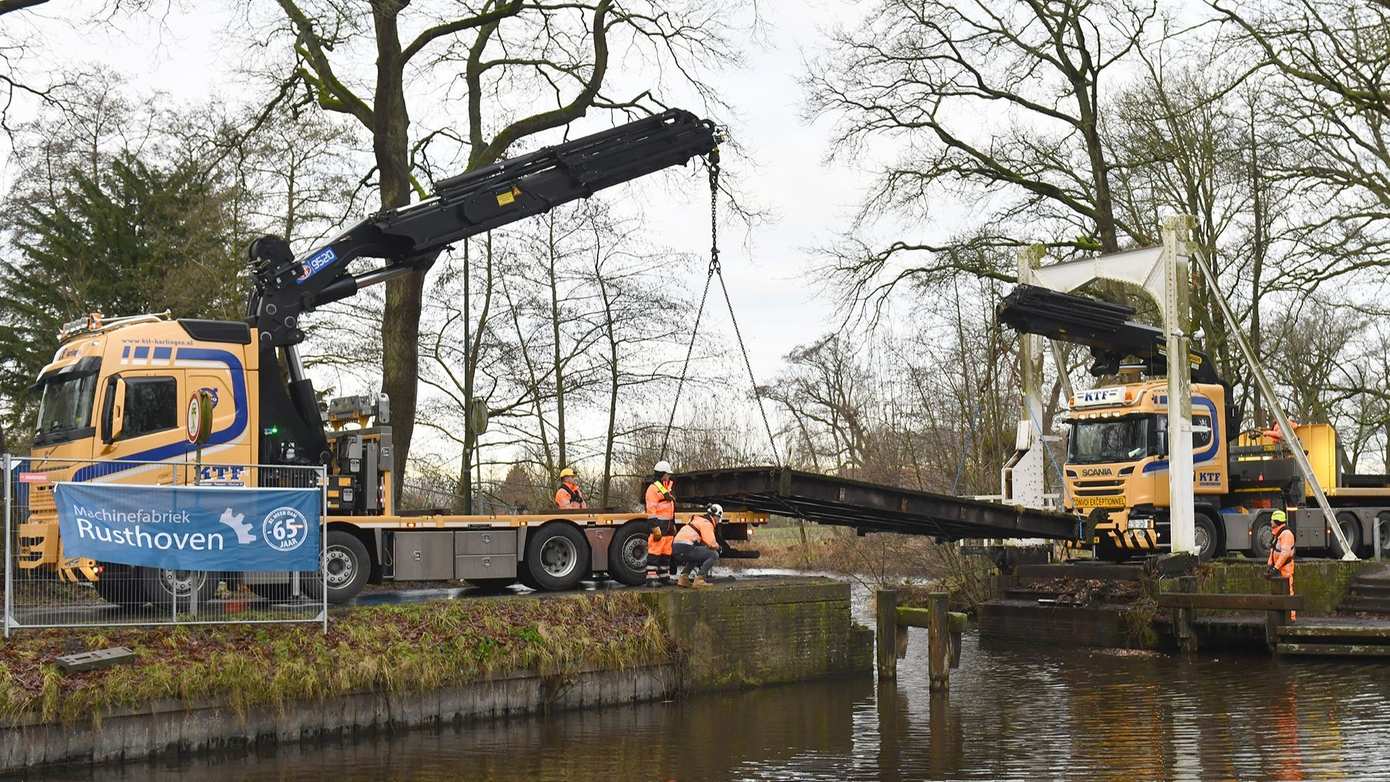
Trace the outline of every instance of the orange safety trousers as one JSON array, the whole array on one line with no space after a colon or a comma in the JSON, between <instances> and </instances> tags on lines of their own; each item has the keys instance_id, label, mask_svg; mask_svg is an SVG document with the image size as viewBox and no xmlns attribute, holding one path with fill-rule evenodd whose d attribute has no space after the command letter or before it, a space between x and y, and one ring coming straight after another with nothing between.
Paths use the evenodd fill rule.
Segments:
<instances>
[{"instance_id":1,"label":"orange safety trousers","mask_svg":"<svg viewBox=\"0 0 1390 782\"><path fill-rule=\"evenodd\" d=\"M1294 534L1285 526L1276 536L1268 560L1269 565L1276 568L1283 579L1287 581L1289 595L1294 596ZM1289 621L1296 621L1296 611L1289 611Z\"/></svg>"}]
</instances>

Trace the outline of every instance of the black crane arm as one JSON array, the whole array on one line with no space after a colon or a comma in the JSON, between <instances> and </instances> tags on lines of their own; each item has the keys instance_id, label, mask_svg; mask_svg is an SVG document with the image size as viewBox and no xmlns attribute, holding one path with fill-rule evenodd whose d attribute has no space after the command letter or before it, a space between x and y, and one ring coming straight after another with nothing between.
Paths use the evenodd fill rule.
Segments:
<instances>
[{"instance_id":1,"label":"black crane arm","mask_svg":"<svg viewBox=\"0 0 1390 782\"><path fill-rule=\"evenodd\" d=\"M440 181L434 194L421 202L374 214L299 259L294 257L284 239L263 236L250 246L254 291L248 302L247 320L260 331L262 342L277 347L296 345L305 339L299 323L302 313L355 294L359 289L416 269L428 269L442 251L455 242L544 212L565 203L715 151L719 138L715 125L686 111L672 108L660 114L503 161ZM356 274L350 271L351 262L363 257L385 259L384 266Z\"/></svg>"},{"instance_id":2,"label":"black crane arm","mask_svg":"<svg viewBox=\"0 0 1390 782\"><path fill-rule=\"evenodd\" d=\"M330 458L316 393L297 355L297 345L306 339L300 324L303 314L325 304L352 296L360 289L433 264L441 252L457 241L530 217L612 186L683 163L696 156L715 155L720 136L714 124L685 111L675 109L484 167L439 182L434 195L418 203L376 213L298 259L284 239L267 235L250 245L253 286L245 319L259 331L260 459L262 464L326 464ZM349 268L359 258L382 258L385 264L356 274Z\"/></svg>"},{"instance_id":3,"label":"black crane arm","mask_svg":"<svg viewBox=\"0 0 1390 782\"><path fill-rule=\"evenodd\" d=\"M1118 373L1121 361L1127 356L1133 356L1144 362L1146 372L1152 375L1165 375L1167 370L1166 337L1161 329L1130 319L1136 311L1127 306L1025 284L1021 284L1006 296L996 310L999 321L1021 333L1039 334L1052 339L1090 347L1094 361L1090 374L1098 376ZM1191 349L1189 357L1193 382L1226 385L1216 372L1208 355Z\"/></svg>"}]
</instances>

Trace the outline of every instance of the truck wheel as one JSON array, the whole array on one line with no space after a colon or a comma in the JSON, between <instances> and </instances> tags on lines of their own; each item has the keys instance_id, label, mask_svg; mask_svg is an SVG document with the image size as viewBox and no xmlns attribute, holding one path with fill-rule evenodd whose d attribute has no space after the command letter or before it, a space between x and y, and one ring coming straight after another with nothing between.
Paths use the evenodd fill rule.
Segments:
<instances>
[{"instance_id":1,"label":"truck wheel","mask_svg":"<svg viewBox=\"0 0 1390 782\"><path fill-rule=\"evenodd\" d=\"M1380 531L1380 542L1381 552L1383 553L1390 549L1390 511L1383 511L1377 516L1376 523Z\"/></svg>"},{"instance_id":2,"label":"truck wheel","mask_svg":"<svg viewBox=\"0 0 1390 782\"><path fill-rule=\"evenodd\" d=\"M645 583L645 572L647 556L647 540L649 532L649 523L634 520L620 527L610 543L608 553L608 572L610 577L623 584L630 586L639 586Z\"/></svg>"},{"instance_id":3,"label":"truck wheel","mask_svg":"<svg viewBox=\"0 0 1390 782\"><path fill-rule=\"evenodd\" d=\"M157 607L168 606L177 599L179 609L184 610L196 593L196 603L201 607L215 597L218 581L216 573L145 567L135 567L135 580L142 589L145 601Z\"/></svg>"},{"instance_id":4,"label":"truck wheel","mask_svg":"<svg viewBox=\"0 0 1390 782\"><path fill-rule=\"evenodd\" d=\"M1204 513L1197 513L1194 517L1194 542L1196 546L1199 561L1208 561L1219 554L1220 542L1218 535L1216 524L1210 516Z\"/></svg>"},{"instance_id":5,"label":"truck wheel","mask_svg":"<svg viewBox=\"0 0 1390 782\"><path fill-rule=\"evenodd\" d=\"M370 577L372 561L365 546L356 536L346 530L330 529L327 534L323 566L325 570L328 590L328 602L336 604L347 602L360 593ZM320 598L321 584L319 578L310 578L303 591L312 599Z\"/></svg>"},{"instance_id":6,"label":"truck wheel","mask_svg":"<svg viewBox=\"0 0 1390 782\"><path fill-rule=\"evenodd\" d=\"M591 560L589 546L583 533L567 523L551 523L543 526L535 533L529 536L524 563L526 570L538 589L549 591L560 591L574 588L588 571Z\"/></svg>"},{"instance_id":7,"label":"truck wheel","mask_svg":"<svg viewBox=\"0 0 1390 782\"><path fill-rule=\"evenodd\" d=\"M123 564L103 563L99 579L92 584L96 592L104 601L123 607L139 607L147 601L144 586L135 576L135 570L132 566Z\"/></svg>"},{"instance_id":8,"label":"truck wheel","mask_svg":"<svg viewBox=\"0 0 1390 782\"><path fill-rule=\"evenodd\" d=\"M1259 561L1267 561L1269 554L1273 547L1273 536L1270 512L1260 514L1252 528L1250 552L1253 558Z\"/></svg>"},{"instance_id":9,"label":"truck wheel","mask_svg":"<svg viewBox=\"0 0 1390 782\"><path fill-rule=\"evenodd\" d=\"M1361 524L1356 514L1344 511L1336 515L1337 521L1348 543L1353 554L1359 552L1361 545ZM1329 546L1334 556L1341 558L1345 553L1340 542L1335 535L1329 532Z\"/></svg>"}]
</instances>

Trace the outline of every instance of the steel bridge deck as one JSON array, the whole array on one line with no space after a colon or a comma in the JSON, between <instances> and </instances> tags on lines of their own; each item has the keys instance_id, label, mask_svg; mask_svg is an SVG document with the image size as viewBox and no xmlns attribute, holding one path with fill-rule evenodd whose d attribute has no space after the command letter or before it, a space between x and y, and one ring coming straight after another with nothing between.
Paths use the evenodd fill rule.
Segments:
<instances>
[{"instance_id":1,"label":"steel bridge deck","mask_svg":"<svg viewBox=\"0 0 1390 782\"><path fill-rule=\"evenodd\" d=\"M938 536L950 539L973 538L1023 538L1074 539L1078 532L1078 517L1064 513L1022 508L995 502L932 493L774 467L746 467L681 473L675 476L675 494L681 502L711 503L800 518L823 524L852 527L861 532L889 532Z\"/></svg>"}]
</instances>

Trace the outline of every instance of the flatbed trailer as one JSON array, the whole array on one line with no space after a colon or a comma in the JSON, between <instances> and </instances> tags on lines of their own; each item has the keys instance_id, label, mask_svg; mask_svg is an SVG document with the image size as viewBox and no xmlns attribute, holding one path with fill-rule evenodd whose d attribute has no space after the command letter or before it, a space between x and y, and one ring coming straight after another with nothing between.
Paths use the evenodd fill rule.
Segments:
<instances>
[{"instance_id":1,"label":"flatbed trailer","mask_svg":"<svg viewBox=\"0 0 1390 782\"><path fill-rule=\"evenodd\" d=\"M368 557L359 561L327 562L330 596L336 588L356 594L353 568L371 567L365 578L373 582L451 580L465 581L484 588L500 588L518 582L537 590L554 591L574 588L582 580L601 574L626 585L640 585L645 579L647 540L654 521L642 512L590 512L557 510L539 514L483 514L465 515L441 513L377 516L325 516L324 523L328 532L349 533L362 544ZM726 520L736 539L746 539L748 526L765 523L765 514L732 513Z\"/></svg>"},{"instance_id":2,"label":"flatbed trailer","mask_svg":"<svg viewBox=\"0 0 1390 782\"><path fill-rule=\"evenodd\" d=\"M903 488L769 466L722 469L681 473L674 477L679 498L689 502L718 502L731 507L804 519L822 524L850 527L861 533L888 532L932 536L944 541L971 538L1038 538L1069 541L1078 538L1081 520L1075 515Z\"/></svg>"}]
</instances>

